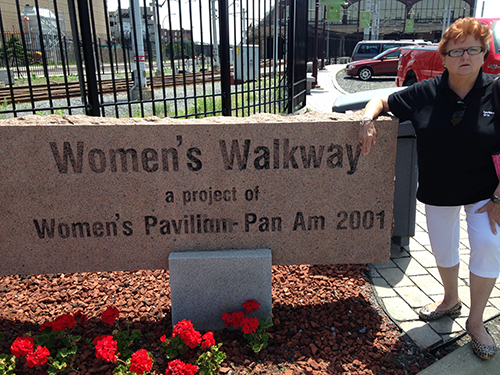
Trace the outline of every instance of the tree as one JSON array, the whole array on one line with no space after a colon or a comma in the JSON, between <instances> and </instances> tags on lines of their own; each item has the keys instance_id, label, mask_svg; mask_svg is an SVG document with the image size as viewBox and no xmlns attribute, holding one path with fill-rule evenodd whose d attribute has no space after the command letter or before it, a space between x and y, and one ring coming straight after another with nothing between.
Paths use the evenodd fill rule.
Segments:
<instances>
[{"instance_id":1,"label":"tree","mask_svg":"<svg viewBox=\"0 0 500 375\"><path fill-rule=\"evenodd\" d=\"M2 46L0 52L0 57L2 61L2 65L6 63L6 59L8 59L9 65L13 66L15 62L17 66L20 63L24 65L25 53L23 48L22 43L19 37L13 35L7 40L6 45Z\"/></svg>"}]
</instances>

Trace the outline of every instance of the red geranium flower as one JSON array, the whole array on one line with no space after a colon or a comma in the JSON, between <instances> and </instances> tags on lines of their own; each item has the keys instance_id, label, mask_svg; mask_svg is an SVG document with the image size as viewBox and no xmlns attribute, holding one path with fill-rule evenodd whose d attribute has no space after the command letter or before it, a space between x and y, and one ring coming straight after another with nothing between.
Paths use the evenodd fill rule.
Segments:
<instances>
[{"instance_id":1,"label":"red geranium flower","mask_svg":"<svg viewBox=\"0 0 500 375\"><path fill-rule=\"evenodd\" d=\"M51 328L52 330L52 322L47 321L45 322L40 326L39 330L42 331L46 329L47 328Z\"/></svg>"},{"instance_id":2,"label":"red geranium flower","mask_svg":"<svg viewBox=\"0 0 500 375\"><path fill-rule=\"evenodd\" d=\"M259 309L260 305L258 302L252 299L253 300L247 300L244 304L243 302L243 307L248 315L250 313L253 311L257 311Z\"/></svg>"},{"instance_id":3,"label":"red geranium flower","mask_svg":"<svg viewBox=\"0 0 500 375\"><path fill-rule=\"evenodd\" d=\"M242 330L245 334L254 333L257 331L259 323L259 320L256 318L244 318L242 324L243 325Z\"/></svg>"},{"instance_id":4,"label":"red geranium flower","mask_svg":"<svg viewBox=\"0 0 500 375\"><path fill-rule=\"evenodd\" d=\"M79 311L80 312L76 312L73 316L77 323L79 325L83 327L88 323L88 316Z\"/></svg>"},{"instance_id":5,"label":"red geranium flower","mask_svg":"<svg viewBox=\"0 0 500 375\"><path fill-rule=\"evenodd\" d=\"M129 370L130 372L134 372L139 375L143 374L151 370L153 363L152 359L148 353L145 349L141 349L136 352L132 354Z\"/></svg>"},{"instance_id":6,"label":"red geranium flower","mask_svg":"<svg viewBox=\"0 0 500 375\"><path fill-rule=\"evenodd\" d=\"M71 328L76 324L76 320L72 315L68 314L65 314L58 316L52 323L51 327L54 332L60 332L58 331L63 330L66 328Z\"/></svg>"},{"instance_id":7,"label":"red geranium flower","mask_svg":"<svg viewBox=\"0 0 500 375\"><path fill-rule=\"evenodd\" d=\"M207 349L215 345L215 341L214 339L213 332L206 332L202 337L202 347L205 349Z\"/></svg>"},{"instance_id":8,"label":"red geranium flower","mask_svg":"<svg viewBox=\"0 0 500 375\"><path fill-rule=\"evenodd\" d=\"M113 336L105 335L103 336L99 336L99 340L94 339L96 354L96 358L103 359L108 362L113 362L117 359L116 355L117 345L117 341L113 340Z\"/></svg>"},{"instance_id":9,"label":"red geranium flower","mask_svg":"<svg viewBox=\"0 0 500 375\"><path fill-rule=\"evenodd\" d=\"M32 368L32 367L44 365L47 361L50 354L49 350L46 347L38 346L34 352L27 355L26 356L27 363L28 367Z\"/></svg>"},{"instance_id":10,"label":"red geranium flower","mask_svg":"<svg viewBox=\"0 0 500 375\"><path fill-rule=\"evenodd\" d=\"M183 363L180 359L176 359L176 360L169 362L168 367L166 370L166 375L195 375L198 369L199 368L195 365Z\"/></svg>"},{"instance_id":11,"label":"red geranium flower","mask_svg":"<svg viewBox=\"0 0 500 375\"><path fill-rule=\"evenodd\" d=\"M165 342L166 340L166 335L162 335L160 338L161 343L162 342Z\"/></svg>"},{"instance_id":12,"label":"red geranium flower","mask_svg":"<svg viewBox=\"0 0 500 375\"><path fill-rule=\"evenodd\" d=\"M227 327L231 326L231 325L233 321L232 315L227 313L224 313L222 317L222 319L224 322L224 326Z\"/></svg>"},{"instance_id":13,"label":"red geranium flower","mask_svg":"<svg viewBox=\"0 0 500 375\"><path fill-rule=\"evenodd\" d=\"M110 325L113 325L118 317L120 313L118 309L113 306L109 306L102 314L101 317L102 321Z\"/></svg>"},{"instance_id":14,"label":"red geranium flower","mask_svg":"<svg viewBox=\"0 0 500 375\"><path fill-rule=\"evenodd\" d=\"M11 346L11 353L16 357L17 357L29 354L33 352L34 348L34 342L33 338L29 337L17 337Z\"/></svg>"},{"instance_id":15,"label":"red geranium flower","mask_svg":"<svg viewBox=\"0 0 500 375\"><path fill-rule=\"evenodd\" d=\"M201 335L198 331L194 330L194 328L191 322L187 320L182 320L175 325L173 331L172 337L179 336L185 343L189 348L193 349L201 343Z\"/></svg>"},{"instance_id":16,"label":"red geranium flower","mask_svg":"<svg viewBox=\"0 0 500 375\"><path fill-rule=\"evenodd\" d=\"M236 329L243 325L242 324L243 320L245 317L244 313L240 311L236 311L232 313L232 321L233 327Z\"/></svg>"}]
</instances>

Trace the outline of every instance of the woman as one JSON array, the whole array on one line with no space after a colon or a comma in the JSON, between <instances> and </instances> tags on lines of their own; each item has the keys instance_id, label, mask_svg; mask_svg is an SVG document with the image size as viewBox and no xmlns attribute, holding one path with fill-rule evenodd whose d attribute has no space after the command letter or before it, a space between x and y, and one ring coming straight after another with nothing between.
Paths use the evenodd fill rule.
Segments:
<instances>
[{"instance_id":1,"label":"woman","mask_svg":"<svg viewBox=\"0 0 500 375\"><path fill-rule=\"evenodd\" d=\"M381 113L390 111L402 121L411 120L416 131L419 172L419 184L417 198L425 204L429 237L444 288L444 300L424 306L418 313L423 320L435 320L447 315L459 315L462 306L458 293L459 253L459 214L461 207L465 207L471 252L469 265L471 302L470 311L466 326L472 342L474 351L480 358L491 359L498 350L494 340L483 325L483 312L500 271L500 236L497 231L500 220L500 186L491 157L492 151L500 149L500 124L495 125L492 83L495 76L482 73L482 66L490 38L490 29L471 17L458 20L446 30L438 47L445 69L443 75L416 84L384 98L374 98L367 104L359 132L359 143L364 154L368 155L375 142L376 131L373 119Z\"/></svg>"}]
</instances>

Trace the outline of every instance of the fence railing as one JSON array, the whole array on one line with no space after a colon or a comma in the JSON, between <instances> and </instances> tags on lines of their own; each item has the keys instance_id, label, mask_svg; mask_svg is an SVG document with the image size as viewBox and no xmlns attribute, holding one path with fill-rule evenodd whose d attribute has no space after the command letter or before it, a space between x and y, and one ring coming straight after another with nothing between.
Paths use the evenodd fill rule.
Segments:
<instances>
[{"instance_id":1,"label":"fence railing","mask_svg":"<svg viewBox=\"0 0 500 375\"><path fill-rule=\"evenodd\" d=\"M107 0L50 0L43 5L36 0L34 6L23 6L20 0L15 0L10 9L3 6L0 15L0 80L4 85L0 90L0 117L20 116L27 114L87 114L97 116L130 117L155 115L161 117L198 117L214 115L245 116L257 112L290 113L305 105L307 37L307 0L154 0L117 0L112 10Z\"/></svg>"}]
</instances>

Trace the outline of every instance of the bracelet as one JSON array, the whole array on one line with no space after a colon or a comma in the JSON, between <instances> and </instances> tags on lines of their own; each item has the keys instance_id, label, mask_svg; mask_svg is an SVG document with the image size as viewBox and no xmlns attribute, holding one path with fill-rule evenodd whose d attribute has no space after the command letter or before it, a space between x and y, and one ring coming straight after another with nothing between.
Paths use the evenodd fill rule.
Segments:
<instances>
[{"instance_id":1,"label":"bracelet","mask_svg":"<svg viewBox=\"0 0 500 375\"><path fill-rule=\"evenodd\" d=\"M498 195L493 194L491 198L491 201L497 204L500 204L500 196Z\"/></svg>"},{"instance_id":2,"label":"bracelet","mask_svg":"<svg viewBox=\"0 0 500 375\"><path fill-rule=\"evenodd\" d=\"M367 122L373 122L374 120L370 118L365 118L361 121L360 122L360 126L364 126Z\"/></svg>"}]
</instances>

